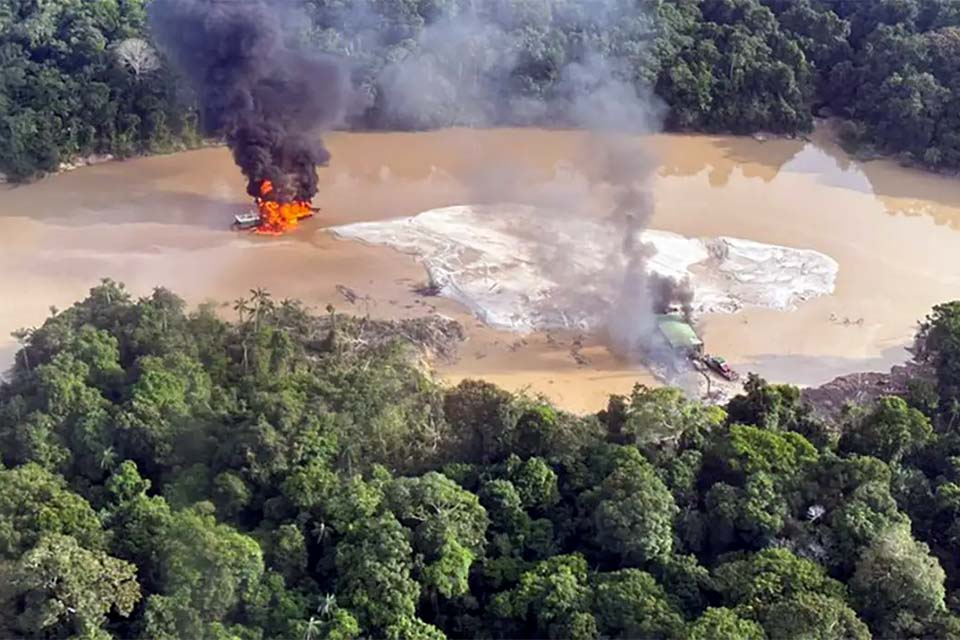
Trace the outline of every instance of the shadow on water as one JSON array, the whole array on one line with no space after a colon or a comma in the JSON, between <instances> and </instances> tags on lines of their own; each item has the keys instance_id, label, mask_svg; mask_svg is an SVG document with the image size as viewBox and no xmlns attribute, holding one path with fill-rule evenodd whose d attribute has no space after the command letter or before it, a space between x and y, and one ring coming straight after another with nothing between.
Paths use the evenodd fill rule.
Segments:
<instances>
[{"instance_id":1,"label":"shadow on water","mask_svg":"<svg viewBox=\"0 0 960 640\"><path fill-rule=\"evenodd\" d=\"M871 161L861 165L864 174L871 184L878 199L882 202L887 213L897 216L901 215L910 217L925 216L930 217L935 225L948 227L954 230L960 230L960 178L941 175L919 169L899 166L889 161Z\"/></svg>"},{"instance_id":2,"label":"shadow on water","mask_svg":"<svg viewBox=\"0 0 960 640\"><path fill-rule=\"evenodd\" d=\"M733 177L755 178L767 183L774 181L786 167L811 144L800 139L777 138L759 142L753 138L724 136L706 139L709 144L698 147L696 153L664 159L659 170L659 175L686 177L697 175L706 170L709 185L714 188L724 188Z\"/></svg>"},{"instance_id":3,"label":"shadow on water","mask_svg":"<svg viewBox=\"0 0 960 640\"><path fill-rule=\"evenodd\" d=\"M725 159L739 166L745 178L759 178L768 184L785 172L811 175L819 184L846 189L870 195L874 194L874 189L859 163L852 159L837 144L819 135L816 139L773 139L759 142L750 138L717 140L716 145Z\"/></svg>"},{"instance_id":4,"label":"shadow on water","mask_svg":"<svg viewBox=\"0 0 960 640\"><path fill-rule=\"evenodd\" d=\"M18 352L20 348L18 344L11 339L9 344L3 344L7 336L0 336L0 383L10 380L15 356Z\"/></svg>"},{"instance_id":5,"label":"shadow on water","mask_svg":"<svg viewBox=\"0 0 960 640\"><path fill-rule=\"evenodd\" d=\"M148 189L122 190L112 199L88 199L77 202L70 206L40 206L31 210L29 217L34 220L69 227L77 227L99 224L119 225L124 224L155 224L200 227L210 229L228 229L236 214L247 210L252 204L250 200L180 191L160 191ZM0 209L0 217L11 217L20 215L16 207Z\"/></svg>"},{"instance_id":6,"label":"shadow on water","mask_svg":"<svg viewBox=\"0 0 960 640\"><path fill-rule=\"evenodd\" d=\"M854 159L834 140L826 133L817 131L810 141L774 139L759 143L749 138L719 138L712 143L730 164L711 167L709 178L711 186L720 187L726 185L736 164L745 178L759 178L769 183L782 173L798 173L811 175L820 184L874 196L885 212L893 216L928 217L937 225L960 230L960 179L917 168L901 166L893 159L862 161Z\"/></svg>"},{"instance_id":7,"label":"shadow on water","mask_svg":"<svg viewBox=\"0 0 960 640\"><path fill-rule=\"evenodd\" d=\"M798 139L776 138L761 143L750 137L726 137L715 140L714 145L723 159L738 165L745 178L758 178L767 183L772 182L780 173L786 164L795 158L809 143ZM726 180L715 185L711 180L711 186L725 186Z\"/></svg>"},{"instance_id":8,"label":"shadow on water","mask_svg":"<svg viewBox=\"0 0 960 640\"><path fill-rule=\"evenodd\" d=\"M887 372L894 366L902 364L908 360L910 355L906 349L906 344L885 349L879 356L871 358L853 358L825 356L762 354L755 356L747 362L736 362L733 366L744 374L754 372L770 380L789 380L791 384L802 386L817 386L830 381L839 376L864 372Z\"/></svg>"},{"instance_id":9,"label":"shadow on water","mask_svg":"<svg viewBox=\"0 0 960 640\"><path fill-rule=\"evenodd\" d=\"M251 208L253 204L250 199L231 197L219 197L215 195L186 192L166 191L144 199L141 204L133 204L135 214L139 213L146 222L157 224L172 224L182 226L196 226L211 229L228 229L235 215ZM134 215L133 223L137 221Z\"/></svg>"}]
</instances>

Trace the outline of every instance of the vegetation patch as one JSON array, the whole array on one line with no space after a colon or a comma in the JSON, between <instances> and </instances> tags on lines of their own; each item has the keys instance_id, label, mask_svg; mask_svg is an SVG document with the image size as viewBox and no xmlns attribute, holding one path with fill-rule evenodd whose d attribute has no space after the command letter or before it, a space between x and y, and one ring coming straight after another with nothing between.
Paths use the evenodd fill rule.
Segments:
<instances>
[{"instance_id":1,"label":"vegetation patch","mask_svg":"<svg viewBox=\"0 0 960 640\"><path fill-rule=\"evenodd\" d=\"M618 73L644 93L651 89L664 102L668 129L717 132L798 134L812 129L814 115L832 115L844 122L843 139L865 151L873 149L936 169L960 169L960 10L953 0L834 1L830 0L612 0L584 5L582 0L535 0L528 2L323 0L303 2L294 27L285 34L294 44L343 56L351 67L359 101L347 125L365 129L421 129L458 125L529 124L568 125L551 105L564 95L563 68L597 57L623 62ZM24 180L97 153L120 157L200 146L201 115L189 90L150 40L143 0L27 2L0 0L0 170L9 180Z\"/></svg>"},{"instance_id":2,"label":"vegetation patch","mask_svg":"<svg viewBox=\"0 0 960 640\"><path fill-rule=\"evenodd\" d=\"M460 339L457 325L438 320L382 323L332 313L314 317L293 301L275 302L262 290L236 303L237 322L225 321L208 305L188 313L182 300L163 288L135 301L117 284L106 280L84 300L18 336L22 346L8 380L0 388L0 566L7 578L0 587L0 635L5 637L240 638L644 637L657 638L960 637L960 620L952 609L960 582L958 391L960 304L939 305L921 327L916 349L919 365L936 371L924 391L888 396L821 418L806 405L797 389L751 377L726 407L707 407L673 389L636 388L595 415L571 416L542 401L476 381L441 387L416 364L420 347L442 353Z\"/></svg>"}]
</instances>

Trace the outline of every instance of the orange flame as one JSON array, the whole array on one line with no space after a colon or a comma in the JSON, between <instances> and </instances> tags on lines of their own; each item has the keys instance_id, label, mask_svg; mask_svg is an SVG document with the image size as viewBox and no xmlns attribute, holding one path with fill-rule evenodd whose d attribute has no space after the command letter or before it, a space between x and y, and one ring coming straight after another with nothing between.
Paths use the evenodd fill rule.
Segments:
<instances>
[{"instance_id":1,"label":"orange flame","mask_svg":"<svg viewBox=\"0 0 960 640\"><path fill-rule=\"evenodd\" d=\"M295 201L287 203L282 203L266 199L269 194L273 192L274 188L271 180L264 180L260 187L260 197L256 200L260 216L260 222L254 231L260 234L279 235L296 227L300 219L313 215L309 202Z\"/></svg>"}]
</instances>

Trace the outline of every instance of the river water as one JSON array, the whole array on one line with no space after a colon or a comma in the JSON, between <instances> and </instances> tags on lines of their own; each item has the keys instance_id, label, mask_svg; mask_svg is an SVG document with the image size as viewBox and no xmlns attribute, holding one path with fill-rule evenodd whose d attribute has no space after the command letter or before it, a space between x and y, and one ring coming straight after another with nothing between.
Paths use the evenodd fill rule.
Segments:
<instances>
[{"instance_id":1,"label":"river water","mask_svg":"<svg viewBox=\"0 0 960 640\"><path fill-rule=\"evenodd\" d=\"M505 130L449 130L426 133L336 133L327 138L334 160L321 174L320 215L283 238L258 237L227 230L233 214L247 207L243 180L226 150L219 148L93 166L2 191L0 249L0 363L9 364L16 344L4 337L17 328L41 324L52 304L62 309L78 299L103 276L121 280L138 296L162 284L194 303L210 299L229 302L256 287L265 287L277 297L296 297L321 310L330 302L339 309L386 318L442 312L464 321L471 335L458 362L441 366L439 373L452 382L463 377L483 377L510 388L543 393L571 411L600 409L608 393L625 393L636 382L652 382L648 373L613 358L596 337L564 334L518 336L485 328L450 301L416 296L412 290L425 281L422 269L409 257L384 248L337 240L324 227L355 221L382 219L455 204L510 201L578 208L586 215L603 215L610 200L597 182L586 135L577 131ZM936 303L960 297L960 181L902 168L888 161L854 162L821 131L811 141L700 136L654 136L645 143L655 161L653 227L692 236L731 236L820 251L838 260L840 267L835 294L808 302L793 312L754 310L702 318L701 328L709 351L724 355L740 371L756 371L771 380L805 385L821 383L843 373L884 369L903 360L917 321ZM360 298L348 303L337 286L351 288Z\"/></svg>"}]
</instances>

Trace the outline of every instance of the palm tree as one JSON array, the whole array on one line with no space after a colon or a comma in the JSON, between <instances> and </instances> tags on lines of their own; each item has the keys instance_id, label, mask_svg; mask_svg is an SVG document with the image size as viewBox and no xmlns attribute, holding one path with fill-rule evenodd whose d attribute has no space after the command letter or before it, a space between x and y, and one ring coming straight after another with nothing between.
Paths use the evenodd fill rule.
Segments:
<instances>
[{"instance_id":1,"label":"palm tree","mask_svg":"<svg viewBox=\"0 0 960 640\"><path fill-rule=\"evenodd\" d=\"M245 319L245 315L251 310L249 303L246 299L241 297L235 300L233 308L235 312L237 312L239 321L241 325L244 324Z\"/></svg>"},{"instance_id":2,"label":"palm tree","mask_svg":"<svg viewBox=\"0 0 960 640\"><path fill-rule=\"evenodd\" d=\"M250 290L251 296L251 301L254 305L255 330L259 333L260 326L260 322L263 312L271 308L273 305L270 294L265 290L259 287Z\"/></svg>"},{"instance_id":3,"label":"palm tree","mask_svg":"<svg viewBox=\"0 0 960 640\"><path fill-rule=\"evenodd\" d=\"M28 347L30 338L33 336L34 330L30 328L21 328L11 333L11 336L16 339L21 348L21 352L24 366L29 374L31 370Z\"/></svg>"},{"instance_id":4,"label":"palm tree","mask_svg":"<svg viewBox=\"0 0 960 640\"><path fill-rule=\"evenodd\" d=\"M248 372L248 358L247 329L248 325L245 316L250 312L251 308L248 301L241 297L234 302L234 310L238 313L241 337L241 343L243 358L243 365L244 373Z\"/></svg>"},{"instance_id":5,"label":"palm tree","mask_svg":"<svg viewBox=\"0 0 960 640\"><path fill-rule=\"evenodd\" d=\"M328 619L337 608L336 602L336 598L334 594L325 594L322 598L317 608L317 612L320 617L318 618L312 614L309 620L304 636L304 640L313 640L320 627L320 621L326 618Z\"/></svg>"},{"instance_id":6,"label":"palm tree","mask_svg":"<svg viewBox=\"0 0 960 640\"><path fill-rule=\"evenodd\" d=\"M951 432L957 419L960 414L960 403L956 398L952 398L949 403L948 413L950 417L948 426L948 430Z\"/></svg>"},{"instance_id":7,"label":"palm tree","mask_svg":"<svg viewBox=\"0 0 960 640\"><path fill-rule=\"evenodd\" d=\"M330 318L330 324L328 340L330 350L338 355L339 355L339 343L337 331L337 318L335 309L332 304L327 304L326 309Z\"/></svg>"},{"instance_id":8,"label":"palm tree","mask_svg":"<svg viewBox=\"0 0 960 640\"><path fill-rule=\"evenodd\" d=\"M337 608L336 595L327 593L321 599L320 605L318 606L317 611L320 614L321 618L329 618Z\"/></svg>"},{"instance_id":9,"label":"palm tree","mask_svg":"<svg viewBox=\"0 0 960 640\"><path fill-rule=\"evenodd\" d=\"M315 616L311 616L307 623L307 627L304 636L304 640L314 640L315 636L319 629L319 620Z\"/></svg>"},{"instance_id":10,"label":"palm tree","mask_svg":"<svg viewBox=\"0 0 960 640\"><path fill-rule=\"evenodd\" d=\"M327 528L324 522L320 522L314 527L312 532L318 543L322 543L326 533Z\"/></svg>"},{"instance_id":11,"label":"palm tree","mask_svg":"<svg viewBox=\"0 0 960 640\"><path fill-rule=\"evenodd\" d=\"M339 467L346 470L348 475L352 475L355 464L357 459L359 446L356 442L356 438L346 438L343 443L339 457Z\"/></svg>"},{"instance_id":12,"label":"palm tree","mask_svg":"<svg viewBox=\"0 0 960 640\"><path fill-rule=\"evenodd\" d=\"M115 464L117 456L116 451L113 446L109 446L103 450L100 458L99 465L101 470L109 470L113 468Z\"/></svg>"}]
</instances>

